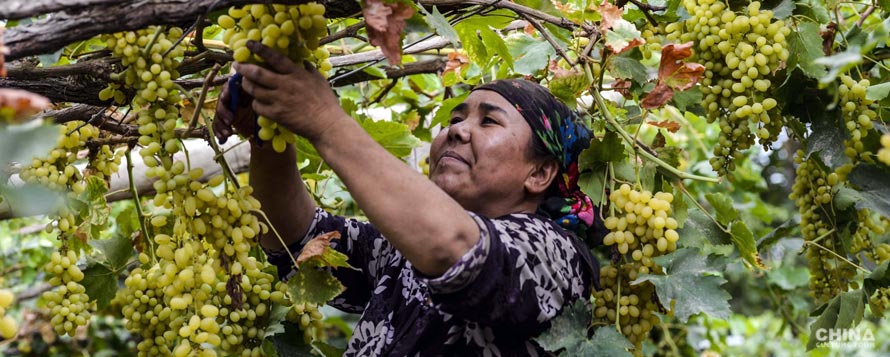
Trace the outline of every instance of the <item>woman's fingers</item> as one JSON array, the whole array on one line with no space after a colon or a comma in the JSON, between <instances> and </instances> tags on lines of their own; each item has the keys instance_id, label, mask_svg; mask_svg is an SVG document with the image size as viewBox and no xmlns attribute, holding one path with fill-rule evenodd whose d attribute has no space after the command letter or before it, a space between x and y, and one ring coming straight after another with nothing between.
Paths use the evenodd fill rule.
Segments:
<instances>
[{"instance_id":1,"label":"woman's fingers","mask_svg":"<svg viewBox=\"0 0 890 357\"><path fill-rule=\"evenodd\" d=\"M231 127L234 120L234 114L231 112L222 105L220 100L218 104L216 114L216 119L213 123L214 135L216 136L220 143L225 143L228 137L232 135L232 131ZM219 106L223 106L222 110Z\"/></svg>"},{"instance_id":2,"label":"woman's fingers","mask_svg":"<svg viewBox=\"0 0 890 357\"><path fill-rule=\"evenodd\" d=\"M242 89L249 95L255 98L254 102L258 101L269 102L273 97L277 93L274 93L278 90L268 88L258 85L253 81L246 77L242 79Z\"/></svg>"},{"instance_id":3,"label":"woman's fingers","mask_svg":"<svg viewBox=\"0 0 890 357\"><path fill-rule=\"evenodd\" d=\"M235 63L234 66L235 70L243 76L242 82L248 79L259 85L272 89L276 89L281 82L281 76L276 73L253 64L249 64Z\"/></svg>"},{"instance_id":4,"label":"woman's fingers","mask_svg":"<svg viewBox=\"0 0 890 357\"><path fill-rule=\"evenodd\" d=\"M297 66L289 59L282 54L258 42L249 39L247 42L247 46L253 53L258 55L265 60L271 69L278 73L285 74L289 74L294 72Z\"/></svg>"}]
</instances>

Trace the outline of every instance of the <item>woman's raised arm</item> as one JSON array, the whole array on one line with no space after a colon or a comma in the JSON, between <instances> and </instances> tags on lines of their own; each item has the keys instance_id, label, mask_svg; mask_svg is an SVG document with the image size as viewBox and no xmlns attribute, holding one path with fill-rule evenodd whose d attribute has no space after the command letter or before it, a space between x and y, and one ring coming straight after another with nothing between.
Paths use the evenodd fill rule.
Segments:
<instances>
[{"instance_id":1,"label":"woman's raised arm","mask_svg":"<svg viewBox=\"0 0 890 357\"><path fill-rule=\"evenodd\" d=\"M244 77L242 87L254 97L253 108L256 112L273 120L311 141L324 159L341 178L356 201L379 231L422 273L432 276L441 275L478 241L480 234L478 226L460 205L432 182L394 157L378 144L350 117L343 111L325 79L315 71L293 63L285 57L258 43L250 41L247 47L265 59L272 71L255 65L236 64L236 68ZM275 180L270 178L267 182L256 182L257 187L268 185L265 189L275 190Z\"/></svg>"}]
</instances>

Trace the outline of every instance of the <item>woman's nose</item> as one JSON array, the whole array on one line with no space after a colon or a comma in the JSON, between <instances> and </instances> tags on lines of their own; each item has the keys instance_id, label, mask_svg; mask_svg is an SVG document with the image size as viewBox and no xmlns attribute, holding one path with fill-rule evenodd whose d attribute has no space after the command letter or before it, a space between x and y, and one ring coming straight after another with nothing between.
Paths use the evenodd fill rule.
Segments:
<instances>
[{"instance_id":1,"label":"woman's nose","mask_svg":"<svg viewBox=\"0 0 890 357\"><path fill-rule=\"evenodd\" d=\"M465 120L460 122L450 125L448 131L448 138L455 141L462 142L468 142L470 138L470 125Z\"/></svg>"}]
</instances>

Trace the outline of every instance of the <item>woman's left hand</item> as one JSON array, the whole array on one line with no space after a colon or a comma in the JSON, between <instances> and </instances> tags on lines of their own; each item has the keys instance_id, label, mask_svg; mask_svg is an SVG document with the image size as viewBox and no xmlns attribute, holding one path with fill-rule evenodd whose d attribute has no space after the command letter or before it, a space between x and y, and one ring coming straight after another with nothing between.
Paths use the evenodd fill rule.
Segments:
<instances>
[{"instance_id":1,"label":"woman's left hand","mask_svg":"<svg viewBox=\"0 0 890 357\"><path fill-rule=\"evenodd\" d=\"M248 41L247 46L254 53L265 60L267 69L259 65L237 63L233 66L243 77L242 88L254 98L252 106L255 112L276 122L298 135L314 141L339 120L343 119L346 115L329 85L322 75L309 63L298 65L280 53L258 42Z\"/></svg>"}]
</instances>

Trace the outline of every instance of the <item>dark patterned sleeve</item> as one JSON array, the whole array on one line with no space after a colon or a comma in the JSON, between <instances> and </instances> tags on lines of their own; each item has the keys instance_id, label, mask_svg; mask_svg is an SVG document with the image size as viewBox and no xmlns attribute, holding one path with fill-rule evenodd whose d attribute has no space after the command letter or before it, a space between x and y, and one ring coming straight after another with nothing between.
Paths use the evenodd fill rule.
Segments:
<instances>
[{"instance_id":1,"label":"dark patterned sleeve","mask_svg":"<svg viewBox=\"0 0 890 357\"><path fill-rule=\"evenodd\" d=\"M482 233L479 242L442 276L430 279L424 279L433 295L433 300L441 310L466 320L493 327L509 326L508 330L522 336L535 336L549 325L548 321L559 313L564 305L585 294L588 290L590 280L588 271L583 269L581 257L569 234L545 218L531 215L511 215L496 219L488 219L471 213Z\"/></svg>"},{"instance_id":2,"label":"dark patterned sleeve","mask_svg":"<svg viewBox=\"0 0 890 357\"><path fill-rule=\"evenodd\" d=\"M362 271L341 268L332 270L334 274L346 287L346 291L333 300L329 304L344 311L360 313L368 303L378 278L395 255L395 250L370 223L333 215L318 207L314 218L306 234L300 242L288 246L289 251L297 256L303 247L310 239L322 234L334 231L339 231L341 238L332 241L331 247L338 251L347 255L349 264ZM283 281L296 273L291 258L287 256L287 252L283 249L278 251L266 251L269 262L277 266L279 276Z\"/></svg>"}]
</instances>

